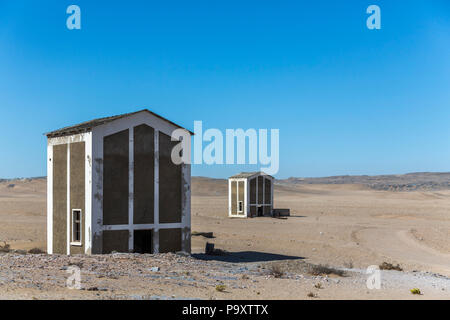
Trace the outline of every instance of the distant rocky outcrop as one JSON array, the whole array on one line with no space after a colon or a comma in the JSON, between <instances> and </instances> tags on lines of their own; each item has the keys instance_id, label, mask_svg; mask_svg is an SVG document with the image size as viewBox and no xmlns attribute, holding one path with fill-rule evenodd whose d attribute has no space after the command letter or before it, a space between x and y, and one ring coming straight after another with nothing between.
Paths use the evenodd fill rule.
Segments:
<instances>
[{"instance_id":1,"label":"distant rocky outcrop","mask_svg":"<svg viewBox=\"0 0 450 320\"><path fill-rule=\"evenodd\" d=\"M432 191L450 189L450 173L442 173L422 172L420 173L411 173L400 175L384 175L370 176L366 175L354 176L347 175L343 176L335 176L316 178L297 178L293 177L286 179L276 181L277 184L294 184L298 185L305 184L357 184L366 186L369 188L377 190L394 191L413 191L417 190L426 191Z\"/></svg>"}]
</instances>

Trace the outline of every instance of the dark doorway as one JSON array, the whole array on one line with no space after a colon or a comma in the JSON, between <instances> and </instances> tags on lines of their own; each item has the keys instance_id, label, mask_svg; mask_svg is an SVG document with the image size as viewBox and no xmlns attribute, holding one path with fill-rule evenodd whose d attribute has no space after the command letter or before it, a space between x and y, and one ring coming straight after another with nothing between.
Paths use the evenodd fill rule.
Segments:
<instances>
[{"instance_id":1,"label":"dark doorway","mask_svg":"<svg viewBox=\"0 0 450 320\"><path fill-rule=\"evenodd\" d=\"M134 252L137 253L152 253L152 230L135 230L134 233Z\"/></svg>"},{"instance_id":2,"label":"dark doorway","mask_svg":"<svg viewBox=\"0 0 450 320\"><path fill-rule=\"evenodd\" d=\"M263 208L261 205L259 208L258 206L257 216L259 217L263 216Z\"/></svg>"}]
</instances>

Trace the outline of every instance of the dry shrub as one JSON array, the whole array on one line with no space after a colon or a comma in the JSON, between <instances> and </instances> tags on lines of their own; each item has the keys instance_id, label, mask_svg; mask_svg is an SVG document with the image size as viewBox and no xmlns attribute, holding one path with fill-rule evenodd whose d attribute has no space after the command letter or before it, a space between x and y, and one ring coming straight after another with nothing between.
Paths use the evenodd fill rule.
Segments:
<instances>
[{"instance_id":1,"label":"dry shrub","mask_svg":"<svg viewBox=\"0 0 450 320\"><path fill-rule=\"evenodd\" d=\"M2 246L0 246L0 252L7 253L11 251L10 246L11 245L7 244L4 240L4 245Z\"/></svg>"},{"instance_id":2,"label":"dry shrub","mask_svg":"<svg viewBox=\"0 0 450 320\"><path fill-rule=\"evenodd\" d=\"M345 272L341 270L324 265L313 265L310 267L309 274L310 274L314 276L333 275L333 274L341 277L345 275Z\"/></svg>"},{"instance_id":3,"label":"dry shrub","mask_svg":"<svg viewBox=\"0 0 450 320\"><path fill-rule=\"evenodd\" d=\"M224 285L217 285L215 288L216 291L220 292L224 292L226 290L226 286Z\"/></svg>"},{"instance_id":4,"label":"dry shrub","mask_svg":"<svg viewBox=\"0 0 450 320\"><path fill-rule=\"evenodd\" d=\"M344 267L349 269L353 269L353 265L354 266L352 261L349 261L344 263Z\"/></svg>"},{"instance_id":5,"label":"dry shrub","mask_svg":"<svg viewBox=\"0 0 450 320\"><path fill-rule=\"evenodd\" d=\"M383 263L379 265L380 270L390 270L403 271L403 270L398 263L396 266L390 263L384 262Z\"/></svg>"},{"instance_id":6,"label":"dry shrub","mask_svg":"<svg viewBox=\"0 0 450 320\"><path fill-rule=\"evenodd\" d=\"M269 269L269 274L275 277L276 278L280 278L284 275L284 271L282 269L280 265L276 264L272 264Z\"/></svg>"},{"instance_id":7,"label":"dry shrub","mask_svg":"<svg viewBox=\"0 0 450 320\"><path fill-rule=\"evenodd\" d=\"M39 248L33 248L29 250L28 253L31 254L43 254L47 253Z\"/></svg>"},{"instance_id":8,"label":"dry shrub","mask_svg":"<svg viewBox=\"0 0 450 320\"><path fill-rule=\"evenodd\" d=\"M318 296L312 292L310 292L306 295L309 296L307 297L314 298Z\"/></svg>"}]
</instances>

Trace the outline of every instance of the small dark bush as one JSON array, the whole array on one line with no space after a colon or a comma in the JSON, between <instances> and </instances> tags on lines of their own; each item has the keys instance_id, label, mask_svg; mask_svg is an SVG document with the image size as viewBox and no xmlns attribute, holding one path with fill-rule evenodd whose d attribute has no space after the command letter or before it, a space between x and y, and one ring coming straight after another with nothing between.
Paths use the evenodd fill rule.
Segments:
<instances>
[{"instance_id":1,"label":"small dark bush","mask_svg":"<svg viewBox=\"0 0 450 320\"><path fill-rule=\"evenodd\" d=\"M383 263L379 265L380 270L390 270L403 271L399 264L395 265L391 264L392 263L383 262Z\"/></svg>"},{"instance_id":2,"label":"small dark bush","mask_svg":"<svg viewBox=\"0 0 450 320\"><path fill-rule=\"evenodd\" d=\"M280 278L284 275L284 271L282 270L281 266L276 264L272 264L269 269L269 274L275 277L276 278Z\"/></svg>"},{"instance_id":3,"label":"small dark bush","mask_svg":"<svg viewBox=\"0 0 450 320\"><path fill-rule=\"evenodd\" d=\"M42 254L47 253L39 248L33 248L29 250L28 253L31 254Z\"/></svg>"},{"instance_id":4,"label":"small dark bush","mask_svg":"<svg viewBox=\"0 0 450 320\"><path fill-rule=\"evenodd\" d=\"M341 270L336 269L325 265L312 265L309 271L310 274L316 276L331 275L333 274L341 277L345 275L345 272Z\"/></svg>"},{"instance_id":5,"label":"small dark bush","mask_svg":"<svg viewBox=\"0 0 450 320\"><path fill-rule=\"evenodd\" d=\"M224 285L218 285L215 287L216 291L220 292L224 292L226 290L226 286Z\"/></svg>"}]
</instances>

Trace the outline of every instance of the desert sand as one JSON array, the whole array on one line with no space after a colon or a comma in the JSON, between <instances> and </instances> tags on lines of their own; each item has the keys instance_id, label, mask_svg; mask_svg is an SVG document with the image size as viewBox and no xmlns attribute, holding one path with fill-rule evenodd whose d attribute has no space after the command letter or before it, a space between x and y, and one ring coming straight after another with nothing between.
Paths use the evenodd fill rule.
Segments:
<instances>
[{"instance_id":1,"label":"desert sand","mask_svg":"<svg viewBox=\"0 0 450 320\"><path fill-rule=\"evenodd\" d=\"M266 217L248 219L231 219L227 217L227 180L194 177L192 184L192 232L213 232L214 238L192 236L192 257L172 255L114 255L87 257L74 257L39 255L26 255L15 253L0 254L0 299L60 298L101 298L114 299L129 298L272 299L450 299L450 190L447 176L422 175L418 176L389 176L370 179L365 177L330 179L290 179L277 181L274 198L276 208L290 208L291 216L284 220ZM4 241L14 249L28 250L36 247L45 250L46 228L46 178L0 181L0 244ZM65 288L66 268L76 260L85 266L92 262L85 290L75 292ZM367 266L383 263L399 264L404 271L382 271L382 290L368 290L365 283ZM320 264L346 271L346 276L307 274L307 266ZM124 260L124 270L117 270L113 277L96 264L107 263L119 259ZM202 255L206 242L214 243L215 247L227 251L227 255L214 257ZM281 276L270 272L277 263L283 271ZM414 296L408 291L418 286L424 294ZM228 288L223 292L215 291L215 284L223 284ZM22 275L22 281L10 281L13 275ZM161 266L158 272L149 271L151 266ZM129 265L142 264L138 271ZM146 278L145 287L140 277ZM106 290L96 290L102 285Z\"/></svg>"}]
</instances>

